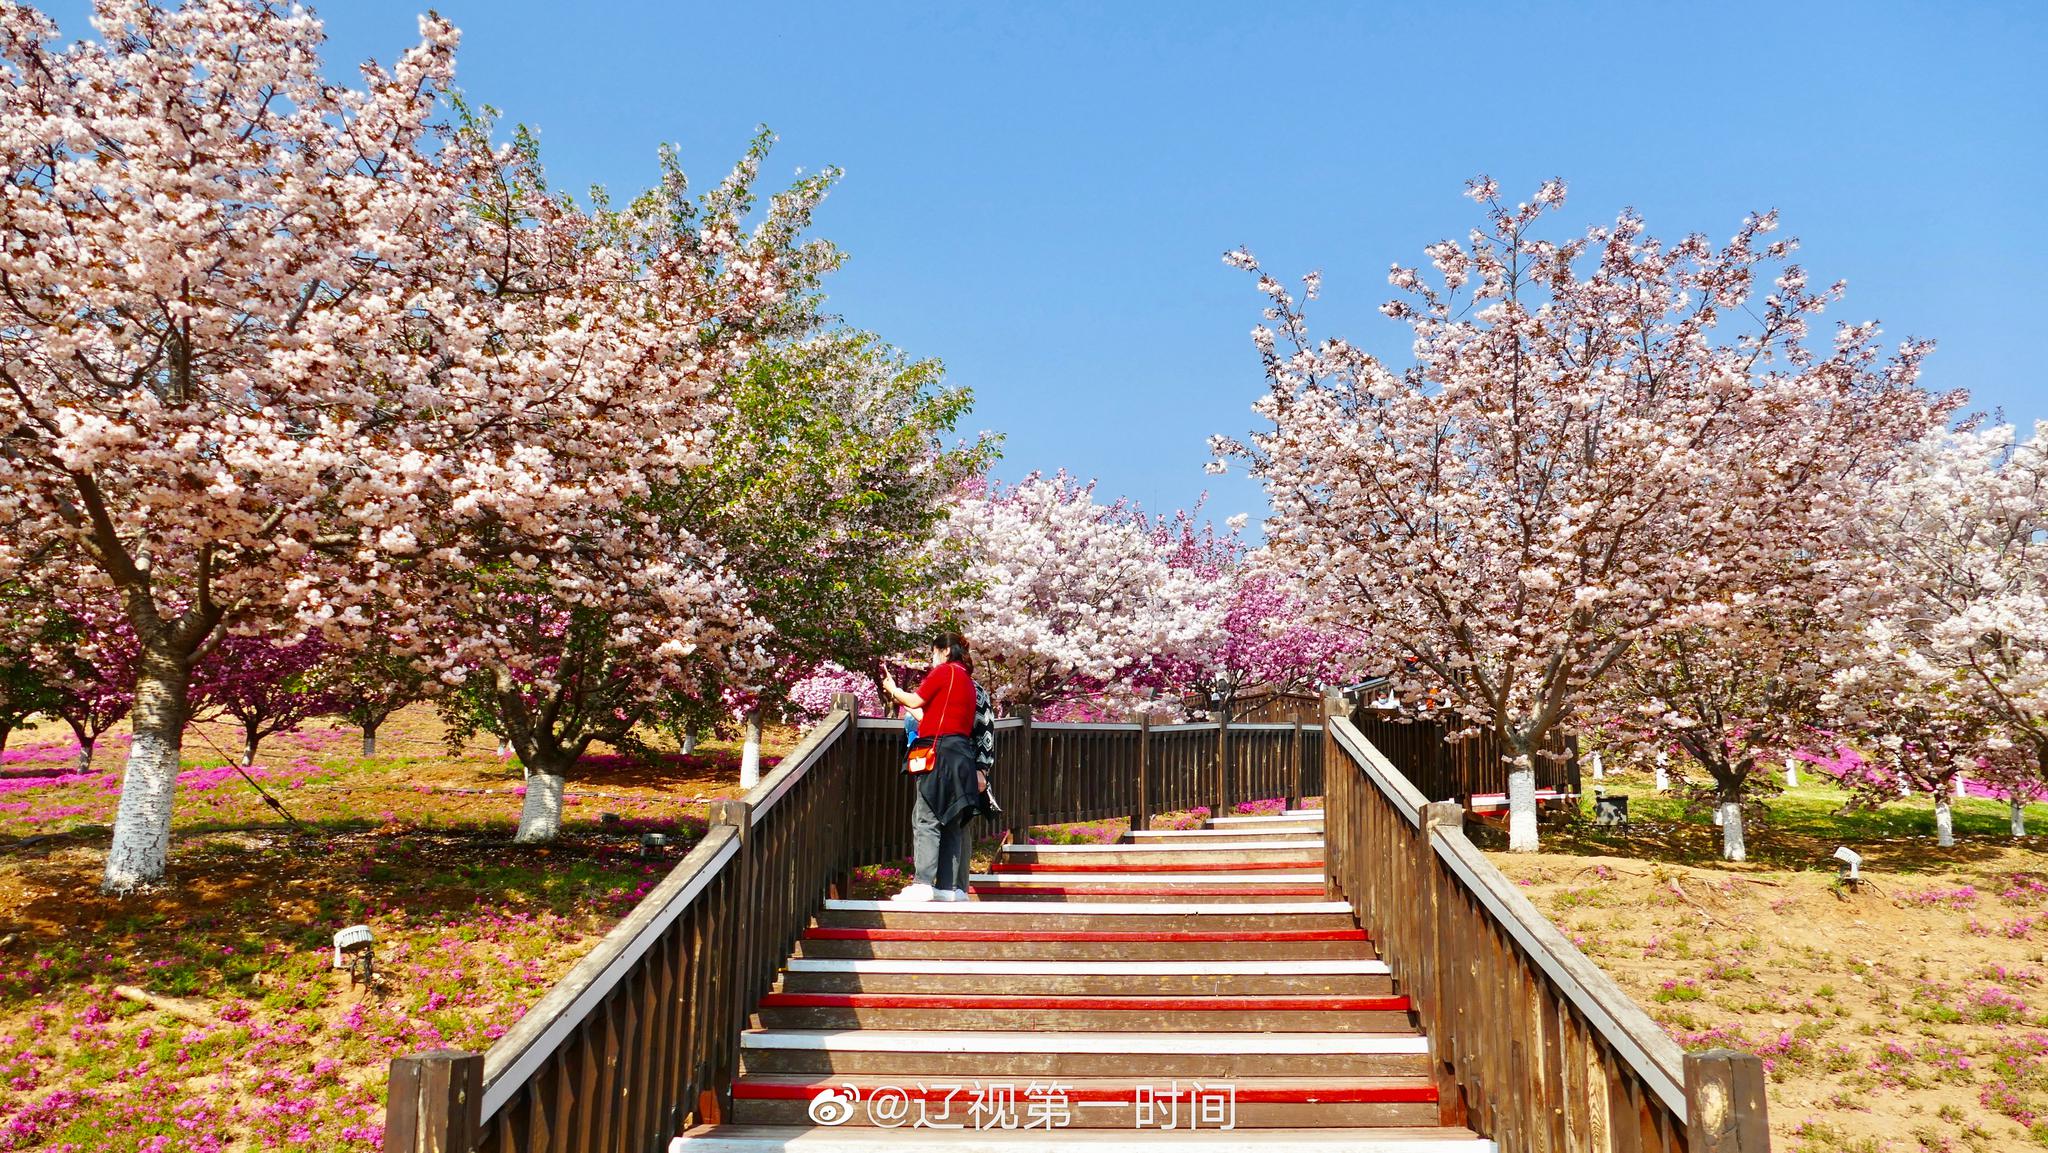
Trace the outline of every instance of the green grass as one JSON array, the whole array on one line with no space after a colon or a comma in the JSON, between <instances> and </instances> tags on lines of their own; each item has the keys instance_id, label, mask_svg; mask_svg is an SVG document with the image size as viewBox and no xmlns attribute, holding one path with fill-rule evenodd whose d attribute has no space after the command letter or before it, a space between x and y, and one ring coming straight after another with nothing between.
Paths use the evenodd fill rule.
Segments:
<instances>
[{"instance_id":1,"label":"green grass","mask_svg":"<svg viewBox=\"0 0 2048 1153\"><path fill-rule=\"evenodd\" d=\"M1956 850L1936 850L1933 799L1925 795L1889 801L1875 808L1848 808L1849 791L1802 773L1802 784L1766 801L1760 821L1753 813L1744 830L1749 860L1773 868L1835 870L1830 854L1844 844L1885 868L1908 871L1936 868L1979 850L2012 846L2007 803L1978 797L1952 800L1952 821L1958 844ZM1586 855L1614 855L1698 865L1719 859L1722 834L1707 811L1687 812L1683 800L1673 792L1657 793L1646 774L1611 775L1597 785L1609 794L1629 796L1631 825L1623 831L1592 824L1594 782L1586 779L1580 812L1550 819L1544 831L1545 850ZM2048 803L2027 806L2028 830L2048 834ZM1488 830L1479 834L1488 848L1500 834ZM2026 843L2042 843L2031 834Z\"/></svg>"}]
</instances>

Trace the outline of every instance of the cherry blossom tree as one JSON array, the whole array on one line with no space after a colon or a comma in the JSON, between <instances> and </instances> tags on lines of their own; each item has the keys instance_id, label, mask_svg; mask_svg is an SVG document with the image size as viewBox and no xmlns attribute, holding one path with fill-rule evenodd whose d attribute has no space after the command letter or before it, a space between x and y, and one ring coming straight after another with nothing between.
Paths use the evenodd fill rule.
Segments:
<instances>
[{"instance_id":1,"label":"cherry blossom tree","mask_svg":"<svg viewBox=\"0 0 2048 1153\"><path fill-rule=\"evenodd\" d=\"M51 695L48 711L61 718L71 728L79 746L79 770L90 770L98 740L112 727L129 716L133 707L140 646L126 615L108 600L59 594L34 652Z\"/></svg>"},{"instance_id":2,"label":"cherry blossom tree","mask_svg":"<svg viewBox=\"0 0 2048 1153\"><path fill-rule=\"evenodd\" d=\"M1979 768L1988 757L2006 754L2014 745L2000 719L1984 710L1961 677L1938 683L1921 675L1925 657L1901 634L1880 619L1866 626L1866 643L1836 671L1828 705L1841 712L1861 751L1880 773L1862 775L1852 781L1859 802L1874 805L1894 798L1886 775L1906 792L1924 792L1932 795L1938 846L1951 847L1954 843L1951 806L1954 782L1963 774Z\"/></svg>"},{"instance_id":3,"label":"cherry blossom tree","mask_svg":"<svg viewBox=\"0 0 2048 1153\"><path fill-rule=\"evenodd\" d=\"M1927 345L1910 341L1886 356L1874 324L1842 325L1822 348L1808 345L1809 327L1842 288L1814 289L1770 213L1751 217L1722 245L1695 234L1669 244L1652 238L1635 212L1561 241L1538 236L1538 219L1564 203L1564 184L1545 182L1529 203L1507 204L1484 177L1468 187L1487 214L1484 227L1425 249L1435 277L1397 264L1389 278L1401 295L1382 310L1405 327L1413 364L1395 368L1346 340L1311 341L1304 310L1321 285L1312 273L1299 300L1240 249L1225 260L1258 275L1268 320L1253 332L1270 385L1253 410L1272 425L1243 442L1217 438L1218 465L1238 458L1265 484L1274 511L1266 530L1274 556L1312 582L1312 599L1416 661L1400 688L1411 697L1431 688L1475 729L1492 729L1510 755L1510 847L1536 848L1533 757L1640 641L1699 625L1724 599L1784 564L1846 516L1863 457L1921 434L1945 411L1913 385Z\"/></svg>"},{"instance_id":4,"label":"cherry blossom tree","mask_svg":"<svg viewBox=\"0 0 2048 1153\"><path fill-rule=\"evenodd\" d=\"M883 715L882 704L872 676L855 673L830 663L820 665L791 685L787 698L789 707L796 717L808 721L820 720L832 710L834 698L839 694L850 693L860 701L864 715Z\"/></svg>"},{"instance_id":5,"label":"cherry blossom tree","mask_svg":"<svg viewBox=\"0 0 2048 1153\"><path fill-rule=\"evenodd\" d=\"M1821 717L1821 703L1829 690L1830 655L1857 639L1839 625L1841 609L1834 596L1839 580L1839 564L1808 557L1749 591L1701 613L1692 627L1647 636L1632 649L1617 672L1599 691L1596 707L1611 711L1616 721L1604 729L1616 744L1678 751L1709 776L1722 833L1722 857L1733 862L1746 859L1744 804L1750 792L1774 783L1754 770L1801 747Z\"/></svg>"},{"instance_id":6,"label":"cherry blossom tree","mask_svg":"<svg viewBox=\"0 0 2048 1153\"><path fill-rule=\"evenodd\" d=\"M1165 664L1161 674L1167 685L1208 698L1226 714L1234 714L1236 701L1247 689L1262 686L1275 693L1299 692L1341 680L1356 669L1363 640L1312 611L1293 581L1278 573L1254 567L1224 574L1220 586L1223 590L1219 630L1209 643Z\"/></svg>"},{"instance_id":7,"label":"cherry blossom tree","mask_svg":"<svg viewBox=\"0 0 2048 1153\"><path fill-rule=\"evenodd\" d=\"M954 503L938 541L941 554L957 557L966 594L941 614L959 622L973 644L978 678L1005 709L1043 708L1101 695L1125 707L1139 707L1141 682L1156 682L1165 661L1183 660L1217 638L1220 611L1210 590L1192 570L1170 568L1154 535L1125 501L1103 506L1094 499L1094 487L1060 473L1050 477L1033 474L1015 485L966 485Z\"/></svg>"},{"instance_id":8,"label":"cherry blossom tree","mask_svg":"<svg viewBox=\"0 0 2048 1153\"><path fill-rule=\"evenodd\" d=\"M56 696L37 660L35 651L37 611L33 599L21 590L0 587L0 752L4 752L11 734L36 714L53 714Z\"/></svg>"},{"instance_id":9,"label":"cherry blossom tree","mask_svg":"<svg viewBox=\"0 0 2048 1153\"><path fill-rule=\"evenodd\" d=\"M1865 562L1853 611L1869 622L1871 642L1903 657L1902 675L1914 675L1934 694L1965 699L2002 726L2007 738L2032 752L2037 775L2048 782L2048 422L2040 422L2025 440L2010 426L1947 430L1924 439L1875 490L1872 514L1865 523Z\"/></svg>"},{"instance_id":10,"label":"cherry blossom tree","mask_svg":"<svg viewBox=\"0 0 2048 1153\"><path fill-rule=\"evenodd\" d=\"M343 701L333 693L325 668L333 655L332 646L316 634L283 644L266 637L229 634L212 647L194 670L191 695L196 719L227 718L238 724L243 731L242 765L253 765L263 738L295 729L312 718L339 712Z\"/></svg>"},{"instance_id":11,"label":"cherry blossom tree","mask_svg":"<svg viewBox=\"0 0 2048 1153\"><path fill-rule=\"evenodd\" d=\"M404 433L409 418L450 413L432 387L442 349L420 357L420 316L442 312L425 293L467 291L441 274L440 251L460 208L460 173L431 130L436 104L448 90L456 32L438 17L421 20L422 40L388 69L366 65L359 90L332 83L320 71L320 25L303 9L257 0L189 0L174 11L144 0L99 0L93 18L100 39L55 49L55 24L17 0L0 0L0 149L8 175L0 226L0 536L0 573L58 588L101 586L117 599L138 642L133 734L104 881L122 893L162 876L192 669L226 624L329 614L340 595L324 557L367 546L414 511L399 494L421 451Z\"/></svg>"},{"instance_id":12,"label":"cherry blossom tree","mask_svg":"<svg viewBox=\"0 0 2048 1153\"><path fill-rule=\"evenodd\" d=\"M420 638L400 636L394 631L391 612L370 610L367 628L340 630L341 641L321 676L339 714L361 730L363 757L378 756L377 733L391 716L404 707L430 699L440 687Z\"/></svg>"},{"instance_id":13,"label":"cherry blossom tree","mask_svg":"<svg viewBox=\"0 0 2048 1153\"><path fill-rule=\"evenodd\" d=\"M802 239L813 210L837 175L829 170L803 179L759 206L754 185L771 140L764 133L725 181L700 198L693 196L672 154L663 153L658 185L620 209L601 197L588 213L548 191L533 139L520 133L502 164L475 187L480 225L462 234L472 249L460 263L481 269L485 292L473 325L491 332L478 381L515 399L449 451L450 520L434 527L447 544L420 543L424 563L404 567L408 603L423 608L402 630L437 637L447 648L434 657L455 687L446 708L457 724L496 732L517 753L529 776L517 839L537 842L557 835L566 776L592 741L635 747L633 731L665 701L763 666L766 627L727 546L704 529L704 512L673 495L714 463L724 384L745 370L754 352L809 329L815 317L814 284L838 259L828 244ZM465 566L439 561L448 548L459 549Z\"/></svg>"}]
</instances>

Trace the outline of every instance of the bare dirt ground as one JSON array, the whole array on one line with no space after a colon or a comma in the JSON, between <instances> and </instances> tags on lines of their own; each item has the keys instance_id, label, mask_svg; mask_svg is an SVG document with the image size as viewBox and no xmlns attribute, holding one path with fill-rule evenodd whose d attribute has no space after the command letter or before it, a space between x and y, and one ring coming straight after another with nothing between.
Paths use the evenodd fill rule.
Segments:
<instances>
[{"instance_id":1,"label":"bare dirt ground","mask_svg":"<svg viewBox=\"0 0 2048 1153\"><path fill-rule=\"evenodd\" d=\"M2022 1149L2048 1145L2048 862L2041 837L2015 842L2002 832L2002 812L1985 802L1959 815L1963 842L1945 851L1912 824L1925 818L1926 799L1828 823L1822 810L1844 799L1827 787L1810 787L1787 799L1779 827L1764 831L1764 863L1732 865L1711 860L1714 829L1657 809L1626 836L1598 838L1581 830L1550 836L1544 854L1490 854L1529 897L1687 1048L1737 1047L1766 1059L1774 1144L1806 1153ZM1866 852L1866 883L1852 892L1820 861L1845 840Z\"/></svg>"}]
</instances>

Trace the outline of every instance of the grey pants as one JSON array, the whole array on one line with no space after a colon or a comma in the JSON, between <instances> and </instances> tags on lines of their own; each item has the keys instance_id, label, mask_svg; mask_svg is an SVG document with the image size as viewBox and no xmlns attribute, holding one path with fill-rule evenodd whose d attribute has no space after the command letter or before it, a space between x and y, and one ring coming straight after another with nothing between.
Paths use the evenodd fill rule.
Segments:
<instances>
[{"instance_id":1,"label":"grey pants","mask_svg":"<svg viewBox=\"0 0 2048 1153\"><path fill-rule=\"evenodd\" d=\"M914 845L914 881L939 890L967 890L969 881L972 845L970 825L974 817L967 814L949 825L942 826L919 791L912 815Z\"/></svg>"}]
</instances>

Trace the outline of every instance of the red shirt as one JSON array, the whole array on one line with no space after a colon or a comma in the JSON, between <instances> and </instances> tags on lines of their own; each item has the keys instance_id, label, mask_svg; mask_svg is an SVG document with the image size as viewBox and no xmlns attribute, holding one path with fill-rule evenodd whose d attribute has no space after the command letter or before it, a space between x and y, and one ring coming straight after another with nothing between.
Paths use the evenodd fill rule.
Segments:
<instances>
[{"instance_id":1,"label":"red shirt","mask_svg":"<svg viewBox=\"0 0 2048 1153\"><path fill-rule=\"evenodd\" d=\"M919 737L971 736L976 703L975 690L970 675L960 663L949 661L933 668L917 686L916 695L925 702L923 715L918 725Z\"/></svg>"}]
</instances>

